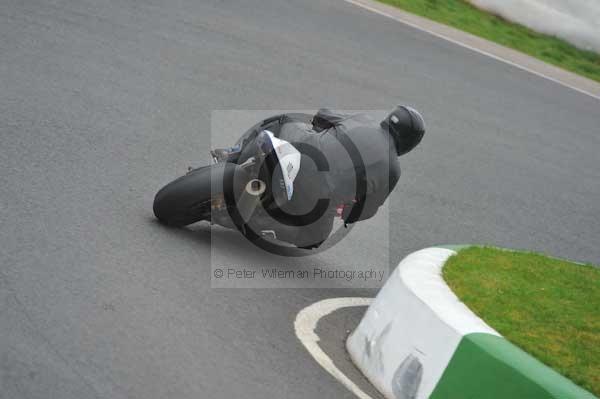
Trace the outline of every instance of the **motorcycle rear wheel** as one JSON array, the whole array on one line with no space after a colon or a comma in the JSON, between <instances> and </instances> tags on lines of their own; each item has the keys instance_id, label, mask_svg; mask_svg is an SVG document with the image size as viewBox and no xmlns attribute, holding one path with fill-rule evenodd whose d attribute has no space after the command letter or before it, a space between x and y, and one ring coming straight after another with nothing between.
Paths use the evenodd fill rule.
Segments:
<instances>
[{"instance_id":1,"label":"motorcycle rear wheel","mask_svg":"<svg viewBox=\"0 0 600 399\"><path fill-rule=\"evenodd\" d=\"M154 213L158 220L167 225L178 227L184 226L204 220L211 220L211 200L213 196L222 193L225 186L233 183L237 165L230 163L220 163L213 165L207 166L196 169L164 186L155 196L153 207Z\"/></svg>"}]
</instances>

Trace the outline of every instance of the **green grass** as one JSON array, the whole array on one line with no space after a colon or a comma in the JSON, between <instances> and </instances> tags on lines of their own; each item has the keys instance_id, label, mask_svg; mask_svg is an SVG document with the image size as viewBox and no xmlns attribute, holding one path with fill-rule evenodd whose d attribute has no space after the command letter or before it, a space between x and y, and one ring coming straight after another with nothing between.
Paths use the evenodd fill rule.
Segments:
<instances>
[{"instance_id":1,"label":"green grass","mask_svg":"<svg viewBox=\"0 0 600 399\"><path fill-rule=\"evenodd\" d=\"M578 384L600 397L600 270L590 265L581 265L532 253L508 251L494 248L468 247L449 259L443 270L443 276L450 287L466 305L507 339Z\"/></svg>"},{"instance_id":2,"label":"green grass","mask_svg":"<svg viewBox=\"0 0 600 399\"><path fill-rule=\"evenodd\" d=\"M462 0L378 0L382 2L451 26L517 50L549 63L600 82L600 54L580 49L563 40L537 32L518 24L510 22L502 18L478 9Z\"/></svg>"}]
</instances>

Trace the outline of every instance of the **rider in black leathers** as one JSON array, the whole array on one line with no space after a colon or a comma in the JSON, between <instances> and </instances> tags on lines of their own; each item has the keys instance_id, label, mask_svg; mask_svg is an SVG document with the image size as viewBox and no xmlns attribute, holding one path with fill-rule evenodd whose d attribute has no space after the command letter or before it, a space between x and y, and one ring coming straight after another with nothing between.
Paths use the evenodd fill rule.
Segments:
<instances>
[{"instance_id":1,"label":"rider in black leathers","mask_svg":"<svg viewBox=\"0 0 600 399\"><path fill-rule=\"evenodd\" d=\"M255 132L246 138L238 164L250 157L256 150L256 137L260 137L260 131L268 130L277 137L293 144L301 153L301 166L294 181L294 192L290 201L276 189L272 187L274 200L261 212L270 214L270 218L255 218L247 225L258 237L266 231L280 239L302 248L316 248L330 235L335 215L341 213L342 220L347 224L371 218L385 201L401 176L398 157L412 150L421 140L425 131L423 119L417 111L407 106L398 106L380 124L365 114L344 114L325 109L319 110L311 120L300 114L283 114L266 119L254 127ZM271 177L271 181L277 181L278 170Z\"/></svg>"}]
</instances>

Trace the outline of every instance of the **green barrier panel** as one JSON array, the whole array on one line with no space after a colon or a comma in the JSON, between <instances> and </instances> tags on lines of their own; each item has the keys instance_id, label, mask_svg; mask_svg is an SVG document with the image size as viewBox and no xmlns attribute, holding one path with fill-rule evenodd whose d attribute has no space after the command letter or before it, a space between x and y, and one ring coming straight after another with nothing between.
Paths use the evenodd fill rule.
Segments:
<instances>
[{"instance_id":1,"label":"green barrier panel","mask_svg":"<svg viewBox=\"0 0 600 399\"><path fill-rule=\"evenodd\" d=\"M551 398L560 399L597 399L593 394L576 385L571 381L501 337L482 333L475 333L464 336L430 397L432 399L547 399Z\"/></svg>"}]
</instances>

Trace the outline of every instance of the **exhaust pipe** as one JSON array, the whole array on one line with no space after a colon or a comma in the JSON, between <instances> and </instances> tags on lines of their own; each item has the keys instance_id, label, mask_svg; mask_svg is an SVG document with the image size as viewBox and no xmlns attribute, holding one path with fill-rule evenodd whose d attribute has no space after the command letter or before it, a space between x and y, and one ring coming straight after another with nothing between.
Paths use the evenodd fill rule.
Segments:
<instances>
[{"instance_id":1,"label":"exhaust pipe","mask_svg":"<svg viewBox=\"0 0 600 399\"><path fill-rule=\"evenodd\" d=\"M256 179L251 179L246 185L244 190L240 196L239 200L236 205L238 212L246 224L249 221L260 201L260 197L266 191L266 184L262 180Z\"/></svg>"}]
</instances>

